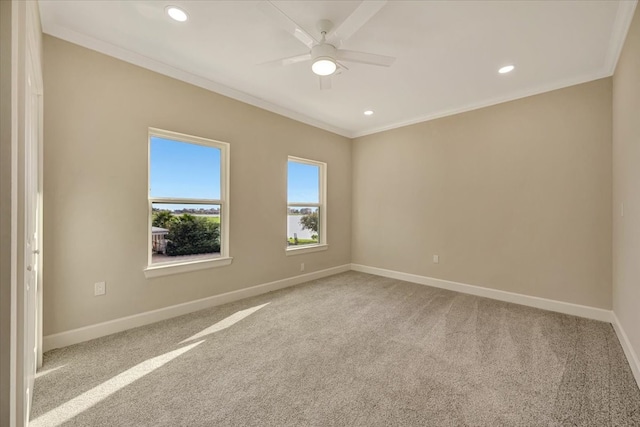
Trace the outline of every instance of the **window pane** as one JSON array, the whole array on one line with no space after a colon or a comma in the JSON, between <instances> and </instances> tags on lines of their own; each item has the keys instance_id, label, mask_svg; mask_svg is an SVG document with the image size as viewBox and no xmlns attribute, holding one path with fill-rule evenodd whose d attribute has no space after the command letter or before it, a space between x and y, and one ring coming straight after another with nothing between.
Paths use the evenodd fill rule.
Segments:
<instances>
[{"instance_id":1,"label":"window pane","mask_svg":"<svg viewBox=\"0 0 640 427\"><path fill-rule=\"evenodd\" d=\"M319 207L288 207L288 216L287 237L289 246L312 244L319 244Z\"/></svg>"},{"instance_id":2,"label":"window pane","mask_svg":"<svg viewBox=\"0 0 640 427\"><path fill-rule=\"evenodd\" d=\"M152 203L152 263L175 262L183 262L193 260L220 257L220 205L182 204L172 204Z\"/></svg>"},{"instance_id":3,"label":"window pane","mask_svg":"<svg viewBox=\"0 0 640 427\"><path fill-rule=\"evenodd\" d=\"M289 203L319 203L319 182L320 166L305 164L293 161L288 161L288 199Z\"/></svg>"},{"instance_id":4,"label":"window pane","mask_svg":"<svg viewBox=\"0 0 640 427\"><path fill-rule=\"evenodd\" d=\"M186 198L211 199L220 199L220 187L221 165L220 161L221 149L183 142L152 136L150 152L150 197Z\"/></svg>"}]
</instances>

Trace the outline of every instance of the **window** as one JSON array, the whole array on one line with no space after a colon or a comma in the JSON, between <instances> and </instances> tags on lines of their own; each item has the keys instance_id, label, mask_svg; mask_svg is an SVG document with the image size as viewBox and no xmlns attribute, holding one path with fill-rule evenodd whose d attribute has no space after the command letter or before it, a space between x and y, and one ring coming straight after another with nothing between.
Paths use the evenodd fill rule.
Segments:
<instances>
[{"instance_id":1,"label":"window","mask_svg":"<svg viewBox=\"0 0 640 427\"><path fill-rule=\"evenodd\" d=\"M326 234L326 167L325 163L293 157L288 157L288 177L287 236L287 255L327 249Z\"/></svg>"},{"instance_id":2,"label":"window","mask_svg":"<svg viewBox=\"0 0 640 427\"><path fill-rule=\"evenodd\" d=\"M231 260L228 253L229 207L228 201L229 147L227 143L156 129L149 129L149 227L148 266L144 273L150 277L230 264Z\"/></svg>"}]
</instances>

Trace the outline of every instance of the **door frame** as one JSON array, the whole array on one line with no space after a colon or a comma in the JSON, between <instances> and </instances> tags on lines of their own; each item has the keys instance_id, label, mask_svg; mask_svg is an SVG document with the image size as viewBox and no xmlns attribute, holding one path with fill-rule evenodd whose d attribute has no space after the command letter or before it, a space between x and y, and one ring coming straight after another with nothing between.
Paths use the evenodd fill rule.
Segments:
<instances>
[{"instance_id":1,"label":"door frame","mask_svg":"<svg viewBox=\"0 0 640 427\"><path fill-rule=\"evenodd\" d=\"M22 108L24 112L24 120L20 124L22 135L22 153L19 171L24 181L18 188L23 191L19 196L23 208L22 217L23 223L22 232L24 259L22 283L18 285L23 291L30 281L29 274L34 278L31 286L35 287L35 292L27 294L27 299L23 300L21 309L24 321L22 328L24 347L22 356L24 361L33 361L31 365L23 364L24 381L28 391L25 412L27 421L30 413L36 369L42 366L42 202L43 164L42 160L43 140L42 100L43 88L42 63L42 37L37 1L28 1L26 5L26 14L23 81ZM30 234L31 230L36 235L34 240ZM28 229L31 222L34 230ZM36 319L30 318L32 312ZM32 266L36 271L28 270ZM28 244L35 243L34 248ZM28 340L31 335L34 341ZM29 311L30 304L33 311ZM33 188L28 185L32 182Z\"/></svg>"},{"instance_id":2,"label":"door frame","mask_svg":"<svg viewBox=\"0 0 640 427\"><path fill-rule=\"evenodd\" d=\"M3 412L0 418L0 424L12 427L28 425L35 367L38 356L37 346L42 338L37 336L41 333L40 321L42 317L39 285L34 288L39 291L32 296L30 313L26 298L25 286L30 259L26 255L27 248L26 233L27 152L28 132L32 131L31 138L36 144L32 147L40 153L37 164L33 164L31 176L39 194L34 206L40 204L33 228L41 228L38 232L42 236L42 149L42 91L43 87L42 70L42 34L37 1L31 0L11 0L10 5L2 10L11 14L11 102L11 202L11 260L10 267L11 273L10 294L11 302L9 347L10 369L10 392L7 415L3 400ZM27 78L30 74L34 90L29 90ZM38 239L39 257L42 253L42 240ZM41 276L41 259L36 276ZM29 115L36 121L31 127ZM25 358L26 354L30 355L29 364ZM33 320L25 323L26 316ZM25 339L30 331L29 342ZM27 114L26 108L33 106Z\"/></svg>"}]
</instances>

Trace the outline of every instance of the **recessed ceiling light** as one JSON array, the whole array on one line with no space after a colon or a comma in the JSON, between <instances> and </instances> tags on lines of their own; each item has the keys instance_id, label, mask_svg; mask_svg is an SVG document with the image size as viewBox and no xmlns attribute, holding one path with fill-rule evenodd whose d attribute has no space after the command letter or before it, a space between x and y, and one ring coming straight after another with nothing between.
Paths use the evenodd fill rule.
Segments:
<instances>
[{"instance_id":1,"label":"recessed ceiling light","mask_svg":"<svg viewBox=\"0 0 640 427\"><path fill-rule=\"evenodd\" d=\"M508 73L512 71L515 67L512 65L506 65L508 66L504 66L497 71L501 74L503 74Z\"/></svg>"},{"instance_id":2,"label":"recessed ceiling light","mask_svg":"<svg viewBox=\"0 0 640 427\"><path fill-rule=\"evenodd\" d=\"M183 22L187 20L189 18L188 17L187 13L183 10L175 6L168 6L166 9L166 13L173 19L179 22Z\"/></svg>"},{"instance_id":3,"label":"recessed ceiling light","mask_svg":"<svg viewBox=\"0 0 640 427\"><path fill-rule=\"evenodd\" d=\"M373 115L374 112L371 110L366 110L368 111L364 111L364 115L369 116Z\"/></svg>"}]
</instances>

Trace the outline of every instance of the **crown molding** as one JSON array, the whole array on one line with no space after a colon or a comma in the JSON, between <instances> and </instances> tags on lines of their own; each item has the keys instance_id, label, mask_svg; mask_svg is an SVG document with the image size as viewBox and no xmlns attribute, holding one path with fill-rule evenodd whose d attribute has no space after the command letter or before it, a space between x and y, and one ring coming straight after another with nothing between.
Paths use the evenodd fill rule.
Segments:
<instances>
[{"instance_id":1,"label":"crown molding","mask_svg":"<svg viewBox=\"0 0 640 427\"><path fill-rule=\"evenodd\" d=\"M631 23L633 19L638 0L621 0L618 5L618 8L611 35L604 67L609 71L609 75L613 75L627 36Z\"/></svg>"},{"instance_id":2,"label":"crown molding","mask_svg":"<svg viewBox=\"0 0 640 427\"><path fill-rule=\"evenodd\" d=\"M236 100L283 116L305 124L331 132L348 138L352 138L351 132L286 108L206 78L172 66L127 49L122 48L89 36L84 35L64 27L49 23L43 25L43 33L118 59L129 63L158 73L205 89Z\"/></svg>"},{"instance_id":3,"label":"crown molding","mask_svg":"<svg viewBox=\"0 0 640 427\"><path fill-rule=\"evenodd\" d=\"M610 39L606 57L601 69L595 72L564 80L540 85L524 90L501 96L448 109L428 113L404 120L364 130L354 131L335 126L214 81L150 58L146 56L76 32L54 24L43 24L43 32L50 35L161 74L202 88L256 107L275 113L299 122L352 139L466 112L547 92L607 77L613 75L627 35L637 4L639 0L620 0Z\"/></svg>"},{"instance_id":4,"label":"crown molding","mask_svg":"<svg viewBox=\"0 0 640 427\"><path fill-rule=\"evenodd\" d=\"M403 127L458 114L491 106L528 97L592 81L611 76L611 73L607 69L602 69L595 72L564 80L536 86L534 87L474 103L467 104L462 106L450 109L438 111L415 117L405 121L393 123L383 126L364 131L353 133L352 138L357 138Z\"/></svg>"},{"instance_id":5,"label":"crown molding","mask_svg":"<svg viewBox=\"0 0 640 427\"><path fill-rule=\"evenodd\" d=\"M614 72L628 33L634 14L638 0L620 0L615 19L604 64L600 71L557 82L542 85L503 96L461 106L453 109L443 110L418 116L411 119L357 132L353 132L351 138L357 138L423 122L503 103L571 86L612 76Z\"/></svg>"}]
</instances>

